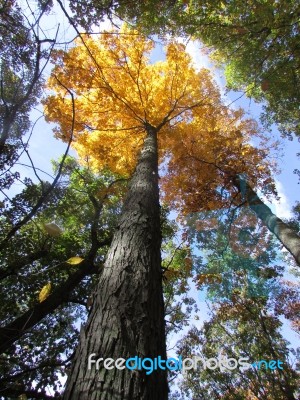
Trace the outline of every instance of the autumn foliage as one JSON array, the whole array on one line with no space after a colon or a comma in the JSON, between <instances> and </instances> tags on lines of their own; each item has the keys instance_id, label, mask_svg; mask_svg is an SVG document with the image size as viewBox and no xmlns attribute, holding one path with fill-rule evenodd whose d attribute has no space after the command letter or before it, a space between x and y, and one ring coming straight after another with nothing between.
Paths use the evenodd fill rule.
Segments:
<instances>
[{"instance_id":1,"label":"autumn foliage","mask_svg":"<svg viewBox=\"0 0 300 400\"><path fill-rule=\"evenodd\" d=\"M252 146L250 140L258 140L259 132L255 121L244 118L242 110L232 110L223 103L220 92L207 69L196 70L183 44L172 42L166 46L166 60L151 64L150 55L155 43L123 25L120 33L112 31L93 38L84 36L77 40L76 46L66 52L60 51L55 54L56 65L49 81L49 88L56 92L45 100L47 120L59 123L55 134L66 141L73 133L74 140L73 145L83 162L87 162L96 169L108 168L121 174L130 175L134 169L138 152L142 145L146 126L151 125L158 130L160 162L166 169L162 183L165 200L185 213L201 209L213 209L231 201L231 197L236 194L231 184L231 177L238 173L244 173L254 185L270 185L269 167L265 161L267 152ZM228 191L225 198L220 191L221 186Z\"/></svg>"}]
</instances>

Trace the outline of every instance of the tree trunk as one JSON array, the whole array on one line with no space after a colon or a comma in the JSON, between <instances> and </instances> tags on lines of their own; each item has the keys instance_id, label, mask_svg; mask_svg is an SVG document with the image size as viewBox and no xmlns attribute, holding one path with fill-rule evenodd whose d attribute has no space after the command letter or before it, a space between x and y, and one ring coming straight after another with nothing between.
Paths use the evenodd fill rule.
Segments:
<instances>
[{"instance_id":1,"label":"tree trunk","mask_svg":"<svg viewBox=\"0 0 300 400\"><path fill-rule=\"evenodd\" d=\"M121 358L126 359L137 356L141 358L154 358L160 356L165 359L166 353L160 246L161 244L158 176L157 129L146 125L146 136L142 150L125 199L122 214L110 248L102 275L98 284L91 312L85 327L81 332L80 341L69 376L63 400L166 400L168 396L168 389L166 371L157 370L147 375L145 370L113 369L104 369L102 360L97 371L94 363L88 370L88 356L95 353L94 359Z\"/></svg>"},{"instance_id":2,"label":"tree trunk","mask_svg":"<svg viewBox=\"0 0 300 400\"><path fill-rule=\"evenodd\" d=\"M233 179L233 182L249 205L250 208L255 212L257 216L280 241L283 245L290 253L294 258L298 265L300 265L300 236L291 228L273 213L268 206L266 206L253 189L249 185L247 181L240 174Z\"/></svg>"}]
</instances>

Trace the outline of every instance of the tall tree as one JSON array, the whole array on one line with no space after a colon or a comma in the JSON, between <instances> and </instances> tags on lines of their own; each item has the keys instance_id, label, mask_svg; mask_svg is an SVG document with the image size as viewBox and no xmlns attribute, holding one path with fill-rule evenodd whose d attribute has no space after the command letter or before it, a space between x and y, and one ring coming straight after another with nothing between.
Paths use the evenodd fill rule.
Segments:
<instances>
[{"instance_id":1,"label":"tall tree","mask_svg":"<svg viewBox=\"0 0 300 400\"><path fill-rule=\"evenodd\" d=\"M121 196L124 191L126 180L120 179L107 171L99 176L88 169L81 167L73 159L68 158L60 183L53 191L48 203L43 205L31 223L27 223L9 243L9 247L1 251L2 266L0 272L1 301L2 305L0 313L1 323L0 334L1 338L0 393L7 398L15 398L19 395L25 395L29 398L52 398L48 393L48 388L54 391L53 398L60 398L62 386L60 375L65 376L78 341L78 320L85 321L89 312L95 283L102 270L104 260L111 237L121 206ZM187 313L194 305L195 301L186 294L187 280L192 270L187 246L174 246L170 241L178 229L175 223L170 223L167 218L167 210L163 208L161 218L164 257L163 266L168 319L167 324L167 333L179 328L187 323ZM32 184L15 197L2 214L2 228L9 228L9 224L33 204L40 195L41 186Z\"/></svg>"},{"instance_id":2,"label":"tall tree","mask_svg":"<svg viewBox=\"0 0 300 400\"><path fill-rule=\"evenodd\" d=\"M55 58L57 64L50 80L50 88L57 92L45 100L48 121L59 122L56 135L67 141L71 133L69 128L72 112L72 98L75 104L74 146L83 160L96 168L108 167L115 171L129 174L133 172L122 213L97 289L91 314L83 331L65 393L64 398L131 399L166 399L168 394L165 371L156 371L148 377L144 371L133 373L127 370L106 370L101 366L98 375L95 369L86 370L88 355L94 353L103 358L128 358L136 355L142 358L166 357L160 258L160 224L159 217L158 164L176 150L181 137L191 132L197 132L207 146L207 151L212 151L214 141L224 141L229 134L243 130L250 136L256 134L255 125L249 121L243 121L241 112L231 112L222 104L218 90L213 83L207 70L195 71L183 45L171 43L167 48L165 61L150 65L147 54L153 49L153 43L125 26L120 32L107 32L94 40L82 36L75 47L68 52L57 52ZM261 181L268 178L268 167L256 172L243 163L243 172L260 175ZM233 149L247 142L247 136L238 135L239 139L233 142ZM263 162L260 152L252 151L256 161ZM212 201L221 200L216 190ZM173 180L179 191L180 181ZM222 132L223 125L229 127ZM208 170L208 178L213 179Z\"/></svg>"},{"instance_id":3,"label":"tall tree","mask_svg":"<svg viewBox=\"0 0 300 400\"><path fill-rule=\"evenodd\" d=\"M46 10L47 5L42 5L37 18L32 23L26 18L17 2L13 1L2 1L0 5L0 34L1 40L0 49L1 53L0 64L1 85L0 86L0 148L1 162L0 166L3 170L6 164L11 166L16 159L18 150L23 147L24 143L22 142L31 125L29 117L29 113L31 109L37 102L38 97L41 93L41 79L42 73L48 61L55 39L50 39L44 36L40 37L39 22ZM6 187L4 179L2 177L2 186ZM6 173L8 182L9 171ZM50 44L50 49L46 46Z\"/></svg>"},{"instance_id":4,"label":"tall tree","mask_svg":"<svg viewBox=\"0 0 300 400\"><path fill-rule=\"evenodd\" d=\"M224 212L221 218L215 219L216 211L211 211L202 216L198 214L190 216L188 224L188 236L193 245L202 250L205 256L194 279L199 290L206 289L206 299L210 310L209 317L199 329L193 328L178 345L178 354L184 357L201 356L207 360L211 358L218 358L220 354L229 358L247 357L250 364L263 360L281 360L283 368L266 368L264 363L258 367L252 367L244 370L238 367L233 369L216 367L211 363L212 368L199 364L197 370L190 370L179 385L182 389L180 398L186 398L239 399L298 399L297 387L299 376L297 378L297 343L289 343L284 338L285 332L282 328L282 314L291 321L294 329L298 331L295 316L299 310L299 285L284 279L284 266L278 258L278 243L274 240L270 240L268 230L253 217L246 230L241 228L234 232L234 226L229 227L231 217ZM248 206L242 211L238 210L240 222L244 217L250 222Z\"/></svg>"},{"instance_id":5,"label":"tall tree","mask_svg":"<svg viewBox=\"0 0 300 400\"><path fill-rule=\"evenodd\" d=\"M260 364L260 368L252 366L244 371L238 368L231 370L222 370L218 367L214 369L204 368L200 364L197 371L191 370L185 378L180 382L181 392L177 398L184 399L196 398L201 399L244 399L267 400L271 399L286 400L294 400L298 398L297 387L298 383L297 374L290 359L291 353L287 342L283 337L280 331L281 324L279 318L270 312L270 305L259 299L240 298L223 302L215 301L210 314L210 318L201 329L192 328L178 346L178 353L184 357L201 356L207 360L213 358L218 359L220 353L228 358L233 358L237 360L241 357L246 357L250 364L264 360L268 363L272 360L282 362L283 369L278 368L274 369L266 368L264 363Z\"/></svg>"}]
</instances>

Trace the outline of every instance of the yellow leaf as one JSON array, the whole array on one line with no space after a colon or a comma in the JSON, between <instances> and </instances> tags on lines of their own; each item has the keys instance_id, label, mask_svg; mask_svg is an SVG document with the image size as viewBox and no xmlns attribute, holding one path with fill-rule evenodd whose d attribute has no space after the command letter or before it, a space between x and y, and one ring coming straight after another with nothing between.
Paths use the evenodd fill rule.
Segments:
<instances>
[{"instance_id":1,"label":"yellow leaf","mask_svg":"<svg viewBox=\"0 0 300 400\"><path fill-rule=\"evenodd\" d=\"M43 302L49 295L51 291L51 282L48 282L41 290L39 294L39 302Z\"/></svg>"},{"instance_id":2,"label":"yellow leaf","mask_svg":"<svg viewBox=\"0 0 300 400\"><path fill-rule=\"evenodd\" d=\"M68 264L75 265L80 264L84 259L80 257L74 256L76 257L72 257L70 258L66 261Z\"/></svg>"},{"instance_id":3,"label":"yellow leaf","mask_svg":"<svg viewBox=\"0 0 300 400\"><path fill-rule=\"evenodd\" d=\"M22 395L18 396L18 400L27 400L27 398L26 394L20 394Z\"/></svg>"}]
</instances>

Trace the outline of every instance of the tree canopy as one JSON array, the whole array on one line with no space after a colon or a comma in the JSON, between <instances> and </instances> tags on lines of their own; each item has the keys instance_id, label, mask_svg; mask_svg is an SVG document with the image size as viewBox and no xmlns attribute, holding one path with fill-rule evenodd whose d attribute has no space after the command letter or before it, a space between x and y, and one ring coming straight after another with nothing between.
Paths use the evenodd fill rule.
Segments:
<instances>
[{"instance_id":1,"label":"tree canopy","mask_svg":"<svg viewBox=\"0 0 300 400\"><path fill-rule=\"evenodd\" d=\"M299 55L299 2L285 0L275 1L256 0L246 3L240 0L230 1L217 0L197 1L185 1L179 0L169 3L153 2L153 8L142 7L139 1L135 8L122 1L116 7L116 12L122 17L128 18L146 32L165 34L171 32L178 35L190 35L194 38L199 39L210 51L221 67L225 67L225 73L228 88L244 91L246 95L256 100L265 102L263 120L266 126L276 123L280 131L291 138L293 134L299 135L299 67L298 63Z\"/></svg>"},{"instance_id":2,"label":"tree canopy","mask_svg":"<svg viewBox=\"0 0 300 400\"><path fill-rule=\"evenodd\" d=\"M222 173L222 165L233 175L237 173L245 173L254 185L264 186L268 183L271 192L270 166L266 158L268 147L258 150L250 144L249 140L261 135L255 121L243 118L242 110L234 111L225 106L221 99L221 95L208 70L203 69L196 71L183 45L172 41L166 48L166 60L153 64L149 63L149 54L155 43L125 26L122 32L107 32L95 39L84 37L82 42L67 52L57 52L54 57L57 63L48 85L58 93L48 97L45 101L47 120L60 123L55 134L65 140L70 137L72 125L72 107L75 107L74 136L73 146L78 152L82 161L87 162L97 168L108 167L114 171L130 174L133 170L136 163L136 158L144 137L144 127L148 124L157 128L159 132L159 148L160 162L169 164L166 178L177 193L189 193L188 184L172 166L176 165L181 174L185 176L184 168L190 169L191 160L184 160L182 152L188 153L188 149L196 148L199 153L193 158L201 158L200 152L206 155L201 174L192 178L202 180L202 203L217 206L224 200L217 190L221 186L230 186ZM209 165L217 160L220 164L219 171ZM191 212L194 207L186 205ZM69 92L73 93L74 101L72 99Z\"/></svg>"},{"instance_id":3,"label":"tree canopy","mask_svg":"<svg viewBox=\"0 0 300 400\"><path fill-rule=\"evenodd\" d=\"M133 4L125 0L121 0L108 4L104 1L80 2L72 2L72 7L75 13L74 20L88 27L91 23L95 23L100 16L107 15L111 18L115 15L128 20L145 33L157 34L190 35L194 38L201 40L205 46L209 48L220 65L225 67L228 88L245 91L246 95L256 100L265 102L265 109L263 119L267 126L276 123L283 134L290 137L294 134L299 135L299 68L298 64L299 54L299 2L286 0L274 1L257 0L246 3L240 0L230 1L217 0L193 1L138 1Z\"/></svg>"}]
</instances>

